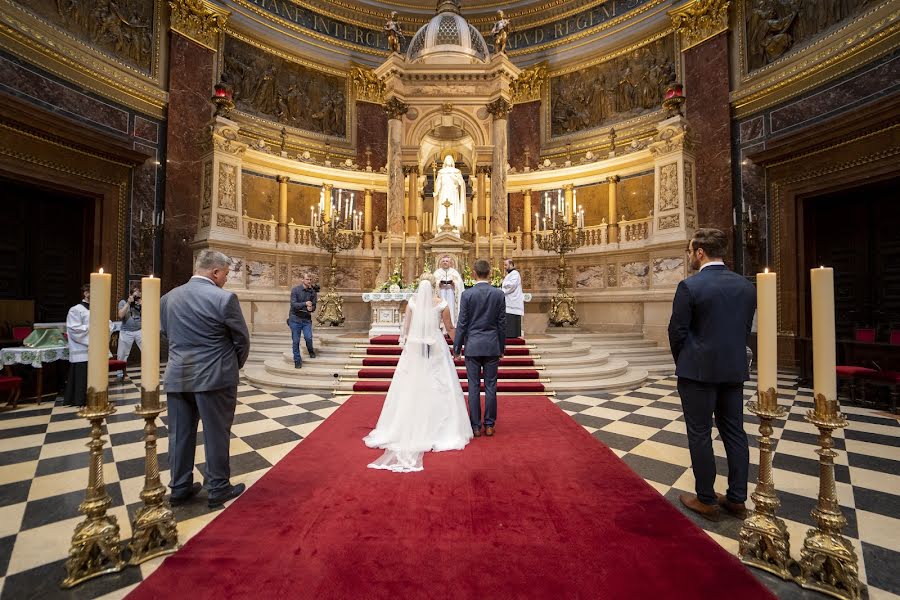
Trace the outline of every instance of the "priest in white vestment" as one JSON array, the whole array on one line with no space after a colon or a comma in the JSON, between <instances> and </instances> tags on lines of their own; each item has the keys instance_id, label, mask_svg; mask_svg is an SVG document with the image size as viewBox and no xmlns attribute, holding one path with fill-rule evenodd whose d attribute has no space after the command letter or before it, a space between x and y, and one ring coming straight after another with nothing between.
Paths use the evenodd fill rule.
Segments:
<instances>
[{"instance_id":1,"label":"priest in white vestment","mask_svg":"<svg viewBox=\"0 0 900 600\"><path fill-rule=\"evenodd\" d=\"M435 269L434 273L438 286L440 297L447 302L454 327L456 326L460 302L460 297L464 288L464 284L461 275L453 266L453 260L449 255L445 255L440 258L439 268Z\"/></svg>"}]
</instances>

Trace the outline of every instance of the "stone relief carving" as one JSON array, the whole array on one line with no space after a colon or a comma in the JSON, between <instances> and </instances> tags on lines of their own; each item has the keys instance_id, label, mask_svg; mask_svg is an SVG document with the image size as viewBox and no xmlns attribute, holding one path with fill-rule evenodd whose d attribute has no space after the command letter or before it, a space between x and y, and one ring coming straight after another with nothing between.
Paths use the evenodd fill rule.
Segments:
<instances>
[{"instance_id":1,"label":"stone relief carving","mask_svg":"<svg viewBox=\"0 0 900 600\"><path fill-rule=\"evenodd\" d=\"M346 119L347 107L346 94L347 82L346 78L324 73L267 53L251 45L232 37L227 37L225 42L223 78L233 86L235 104L240 110L308 131L342 137L346 136Z\"/></svg>"},{"instance_id":2,"label":"stone relief carving","mask_svg":"<svg viewBox=\"0 0 900 600\"><path fill-rule=\"evenodd\" d=\"M677 213L672 215L662 216L658 218L658 230L662 230L676 228L680 227L680 215Z\"/></svg>"},{"instance_id":3,"label":"stone relief carving","mask_svg":"<svg viewBox=\"0 0 900 600\"><path fill-rule=\"evenodd\" d=\"M681 35L682 43L682 50L689 48L728 28L728 8L730 4L730 0L699 0L695 3L690 3L685 7L672 12L673 23Z\"/></svg>"},{"instance_id":4,"label":"stone relief carving","mask_svg":"<svg viewBox=\"0 0 900 600\"><path fill-rule=\"evenodd\" d=\"M693 209L694 207L693 169L693 164L685 161L684 165L685 207L687 209Z\"/></svg>"},{"instance_id":5,"label":"stone relief carving","mask_svg":"<svg viewBox=\"0 0 900 600\"><path fill-rule=\"evenodd\" d=\"M696 223L694 214L689 214L687 215L686 216L686 224L688 228L694 228Z\"/></svg>"},{"instance_id":6,"label":"stone relief carving","mask_svg":"<svg viewBox=\"0 0 900 600\"><path fill-rule=\"evenodd\" d=\"M218 203L218 207L223 209L237 211L236 202L237 193L236 170L236 166L225 163L220 163L219 170Z\"/></svg>"},{"instance_id":7,"label":"stone relief carving","mask_svg":"<svg viewBox=\"0 0 900 600\"><path fill-rule=\"evenodd\" d=\"M204 163L203 186L203 198L202 209L206 210L211 208L212 188L212 168L213 166L211 162Z\"/></svg>"},{"instance_id":8,"label":"stone relief carving","mask_svg":"<svg viewBox=\"0 0 900 600\"><path fill-rule=\"evenodd\" d=\"M284 287L288 285L288 264L279 264L278 269L278 285Z\"/></svg>"},{"instance_id":9,"label":"stone relief carving","mask_svg":"<svg viewBox=\"0 0 900 600\"><path fill-rule=\"evenodd\" d=\"M611 264L607 264L607 276L606 283L607 287L617 287L617 268L615 263Z\"/></svg>"},{"instance_id":10,"label":"stone relief carving","mask_svg":"<svg viewBox=\"0 0 900 600\"><path fill-rule=\"evenodd\" d=\"M384 97L386 86L385 81L377 77L372 69L357 66L352 68L351 79L354 85L357 99L382 104L384 101Z\"/></svg>"},{"instance_id":11,"label":"stone relief carving","mask_svg":"<svg viewBox=\"0 0 900 600\"><path fill-rule=\"evenodd\" d=\"M15 0L20 4L52 23L65 29L81 40L89 43L98 49L116 56L123 62L149 73L153 60L154 14L155 2L148 0Z\"/></svg>"},{"instance_id":12,"label":"stone relief carving","mask_svg":"<svg viewBox=\"0 0 900 600\"><path fill-rule=\"evenodd\" d=\"M211 222L211 216L209 212L205 212L201 214L200 225L201 228L209 227Z\"/></svg>"},{"instance_id":13,"label":"stone relief carving","mask_svg":"<svg viewBox=\"0 0 900 600\"><path fill-rule=\"evenodd\" d=\"M516 80L511 83L510 89L512 96L513 103L517 103L540 100L541 96L541 91L548 78L548 70L546 64L539 64L523 71Z\"/></svg>"},{"instance_id":14,"label":"stone relief carving","mask_svg":"<svg viewBox=\"0 0 900 600\"><path fill-rule=\"evenodd\" d=\"M660 108L666 88L676 77L674 42L672 36L667 36L624 55L590 67L552 78L550 90L551 132L553 136L565 135L631 118Z\"/></svg>"},{"instance_id":15,"label":"stone relief carving","mask_svg":"<svg viewBox=\"0 0 900 600\"><path fill-rule=\"evenodd\" d=\"M220 13L210 10L209 6L202 0L168 0L170 11L170 21L172 29L208 47L213 50L217 49L218 34L224 29L227 18L227 13Z\"/></svg>"},{"instance_id":16,"label":"stone relief carving","mask_svg":"<svg viewBox=\"0 0 900 600\"><path fill-rule=\"evenodd\" d=\"M863 9L876 4L870 0L742 0L748 65L748 70L752 71L773 62L800 45L812 39L841 22L858 14Z\"/></svg>"},{"instance_id":17,"label":"stone relief carving","mask_svg":"<svg viewBox=\"0 0 900 600\"><path fill-rule=\"evenodd\" d=\"M218 213L216 221L216 225L220 227L238 230L238 219L236 215L229 215Z\"/></svg>"},{"instance_id":18,"label":"stone relief carving","mask_svg":"<svg viewBox=\"0 0 900 600\"><path fill-rule=\"evenodd\" d=\"M660 211L665 211L679 208L677 168L677 163L671 163L662 166L660 169Z\"/></svg>"}]
</instances>

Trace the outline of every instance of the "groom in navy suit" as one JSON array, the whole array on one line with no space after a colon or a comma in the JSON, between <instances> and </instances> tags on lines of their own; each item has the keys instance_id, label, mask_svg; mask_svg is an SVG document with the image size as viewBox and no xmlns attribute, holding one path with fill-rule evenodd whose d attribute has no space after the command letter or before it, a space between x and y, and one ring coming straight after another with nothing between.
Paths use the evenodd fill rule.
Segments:
<instances>
[{"instance_id":1,"label":"groom in navy suit","mask_svg":"<svg viewBox=\"0 0 900 600\"><path fill-rule=\"evenodd\" d=\"M680 500L686 507L710 520L718 520L720 507L742 519L746 514L745 505L749 467L748 440L743 428L743 382L749 379L749 368L745 350L756 306L755 287L741 276L727 269L722 259L727 246L726 234L716 229L697 229L687 248L691 268L699 272L680 282L673 301L673 310L668 329L669 340L676 366L677 384L685 418L696 493L680 495ZM725 497L714 492L716 467L711 438L712 416L724 443L728 466L728 488Z\"/></svg>"},{"instance_id":2,"label":"groom in navy suit","mask_svg":"<svg viewBox=\"0 0 900 600\"><path fill-rule=\"evenodd\" d=\"M468 384L468 400L469 414L474 436L480 437L482 424L480 395L481 375L483 369L485 390L484 433L488 437L493 436L497 412L497 401L496 392L499 361L505 350L506 332L505 297L503 291L489 284L490 263L480 258L472 265L476 281L473 287L464 291L461 297L459 313L454 341L454 354L458 358L464 345Z\"/></svg>"}]
</instances>

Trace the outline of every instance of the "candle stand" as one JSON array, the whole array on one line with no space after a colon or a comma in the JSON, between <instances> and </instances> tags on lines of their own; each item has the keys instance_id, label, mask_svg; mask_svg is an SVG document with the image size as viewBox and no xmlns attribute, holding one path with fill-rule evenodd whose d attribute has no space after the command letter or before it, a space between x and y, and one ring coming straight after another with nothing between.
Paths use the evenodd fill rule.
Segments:
<instances>
[{"instance_id":1,"label":"candle stand","mask_svg":"<svg viewBox=\"0 0 900 600\"><path fill-rule=\"evenodd\" d=\"M542 231L538 241L539 249L559 253L558 266L557 291L552 299L549 314L549 324L559 327L568 325L575 326L578 321L576 309L576 298L568 291L569 283L569 277L566 267L565 256L583 245L586 238L584 230L577 227L572 223L567 223L565 218L560 214L552 229Z\"/></svg>"},{"instance_id":2,"label":"candle stand","mask_svg":"<svg viewBox=\"0 0 900 600\"><path fill-rule=\"evenodd\" d=\"M336 257L339 252L358 247L362 239L363 231L346 230L346 223L336 217L322 221L313 231L313 241L315 246L330 253L330 270L328 291L323 297L320 303L317 320L320 325L338 326L343 324L345 318L342 311L342 298L336 293Z\"/></svg>"}]
</instances>

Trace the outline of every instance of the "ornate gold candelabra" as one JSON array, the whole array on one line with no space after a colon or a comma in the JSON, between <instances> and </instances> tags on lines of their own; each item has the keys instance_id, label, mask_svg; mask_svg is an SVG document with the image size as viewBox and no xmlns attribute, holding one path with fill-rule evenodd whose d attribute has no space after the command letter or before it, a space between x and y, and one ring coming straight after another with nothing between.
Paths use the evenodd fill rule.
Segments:
<instances>
[{"instance_id":1,"label":"ornate gold candelabra","mask_svg":"<svg viewBox=\"0 0 900 600\"><path fill-rule=\"evenodd\" d=\"M158 386L153 390L141 390L141 405L135 410L135 414L144 418L145 464L145 484L140 496L144 504L135 514L132 521L132 538L129 544L131 555L129 564L136 565L147 560L173 552L179 548L176 519L170 505L164 498L166 491L160 479L156 440L156 417L166 409L165 403L161 403L159 397L160 392Z\"/></svg>"},{"instance_id":2,"label":"ornate gold candelabra","mask_svg":"<svg viewBox=\"0 0 900 600\"><path fill-rule=\"evenodd\" d=\"M89 478L85 499L78 508L87 517L75 527L66 565L67 576L61 583L62 588L70 588L93 577L122 570L125 565L120 547L119 528L116 517L106 513L112 501L106 490L103 475L103 454L102 425L104 418L116 412L116 408L108 402L108 391L96 392L93 387L87 389L87 406L77 413L79 417L86 418L91 424L90 440L87 445L90 451L89 464Z\"/></svg>"},{"instance_id":3,"label":"ornate gold candelabra","mask_svg":"<svg viewBox=\"0 0 900 600\"><path fill-rule=\"evenodd\" d=\"M833 430L848 426L848 422L839 409L837 400L830 400L817 393L814 400L814 409L807 412L805 419L819 429L819 449L815 451L820 457L820 485L817 506L810 512L818 525L808 530L803 546L799 563L801 572L796 581L804 588L813 589L838 598L856 600L860 598L861 588L858 576L858 558L850 542L839 533L847 522L840 510L836 493L834 463L837 452L833 450Z\"/></svg>"},{"instance_id":4,"label":"ornate gold candelabra","mask_svg":"<svg viewBox=\"0 0 900 600\"><path fill-rule=\"evenodd\" d=\"M744 563L770 572L786 580L793 579L790 571L793 561L790 557L789 536L784 521L775 515L780 504L774 485L772 470L774 452L771 437L773 420L783 418L787 411L777 404L777 393L774 388L759 392L758 401L748 403L748 410L760 418L759 435L760 460L759 473L755 490L751 496L755 504L755 509L743 522L739 537L739 556Z\"/></svg>"},{"instance_id":5,"label":"ornate gold candelabra","mask_svg":"<svg viewBox=\"0 0 900 600\"><path fill-rule=\"evenodd\" d=\"M569 293L568 288L570 284L565 260L565 256L585 244L585 231L572 223L567 223L563 217L559 215L552 229L542 231L537 243L542 250L554 252L559 255L558 266L557 291L552 300L549 315L549 321L551 325L560 327L568 325L575 326L579 320L576 311L576 299Z\"/></svg>"},{"instance_id":6,"label":"ornate gold candelabra","mask_svg":"<svg viewBox=\"0 0 900 600\"><path fill-rule=\"evenodd\" d=\"M358 247L363 237L363 231L347 230L345 221L335 218L324 221L317 225L313 233L313 241L315 246L329 253L331 258L328 291L320 301L317 322L321 325L339 326L344 323L345 318L342 311L342 298L336 293L336 271L337 267L336 258L337 254L343 251Z\"/></svg>"}]
</instances>

